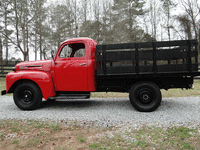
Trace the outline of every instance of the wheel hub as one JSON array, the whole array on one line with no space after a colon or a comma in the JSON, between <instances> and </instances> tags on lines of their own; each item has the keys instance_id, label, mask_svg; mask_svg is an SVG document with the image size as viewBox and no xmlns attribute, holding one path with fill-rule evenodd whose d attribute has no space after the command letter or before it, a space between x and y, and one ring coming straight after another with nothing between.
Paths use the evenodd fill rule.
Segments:
<instances>
[{"instance_id":1,"label":"wheel hub","mask_svg":"<svg viewBox=\"0 0 200 150\"><path fill-rule=\"evenodd\" d=\"M152 93L150 91L144 90L145 91L141 91L139 94L139 99L143 104L147 104L151 102L153 98Z\"/></svg>"},{"instance_id":2,"label":"wheel hub","mask_svg":"<svg viewBox=\"0 0 200 150\"><path fill-rule=\"evenodd\" d=\"M25 90L22 94L22 101L25 103L30 103L32 100L32 92L28 90Z\"/></svg>"}]
</instances>

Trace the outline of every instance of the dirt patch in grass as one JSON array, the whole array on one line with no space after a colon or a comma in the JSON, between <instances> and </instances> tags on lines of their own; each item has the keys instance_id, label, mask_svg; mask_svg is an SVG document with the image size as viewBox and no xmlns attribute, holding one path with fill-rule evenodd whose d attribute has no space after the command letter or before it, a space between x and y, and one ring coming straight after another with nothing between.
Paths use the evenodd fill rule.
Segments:
<instances>
[{"instance_id":1,"label":"dirt patch in grass","mask_svg":"<svg viewBox=\"0 0 200 150\"><path fill-rule=\"evenodd\" d=\"M14 120L10 121L1 121L0 126L0 149L4 150L7 149L42 149L87 149L90 142L91 141L86 138L97 134L101 134L106 131L100 130L98 128L86 127L82 127L78 125L68 125L67 122L63 123L49 122L48 121L44 122L30 120L28 121L19 121Z\"/></svg>"},{"instance_id":2,"label":"dirt patch in grass","mask_svg":"<svg viewBox=\"0 0 200 150\"><path fill-rule=\"evenodd\" d=\"M86 122L82 123L82 125L76 122L72 123L64 122L59 122L43 121L25 120L21 121L17 120L5 120L0 122L0 150L11 149L23 149L30 150L43 149L70 150L111 149L167 149L200 149L200 126L198 125L192 128L181 126L173 125L175 126L163 126L161 127L141 125L140 127L136 127L131 125L116 126L104 128L91 126Z\"/></svg>"}]
</instances>

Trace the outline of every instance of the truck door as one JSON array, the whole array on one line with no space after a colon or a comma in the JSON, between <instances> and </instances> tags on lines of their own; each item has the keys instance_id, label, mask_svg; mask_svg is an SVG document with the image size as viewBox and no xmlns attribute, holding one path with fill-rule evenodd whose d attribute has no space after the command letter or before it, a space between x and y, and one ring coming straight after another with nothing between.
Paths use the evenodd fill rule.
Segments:
<instances>
[{"instance_id":1,"label":"truck door","mask_svg":"<svg viewBox=\"0 0 200 150\"><path fill-rule=\"evenodd\" d=\"M71 44L67 44L62 47L60 52L58 56L57 56L55 68L55 76L56 86L55 84L56 91L87 91L88 89L87 69L87 59L85 53L85 44L83 43L75 43Z\"/></svg>"}]
</instances>

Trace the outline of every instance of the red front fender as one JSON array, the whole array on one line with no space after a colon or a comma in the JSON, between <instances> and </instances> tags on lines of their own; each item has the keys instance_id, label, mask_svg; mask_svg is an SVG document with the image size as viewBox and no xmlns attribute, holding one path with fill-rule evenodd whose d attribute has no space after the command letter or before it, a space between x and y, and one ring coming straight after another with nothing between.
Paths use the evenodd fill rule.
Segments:
<instances>
[{"instance_id":1,"label":"red front fender","mask_svg":"<svg viewBox=\"0 0 200 150\"><path fill-rule=\"evenodd\" d=\"M48 72L38 71L19 71L15 72L12 72L7 74L6 79L6 91L7 93L13 90L14 86L15 85L19 83L21 82L19 81L23 81L27 80L35 82L40 88L44 99L47 99L48 97L52 97L56 95L54 88L53 80L51 76Z\"/></svg>"}]
</instances>

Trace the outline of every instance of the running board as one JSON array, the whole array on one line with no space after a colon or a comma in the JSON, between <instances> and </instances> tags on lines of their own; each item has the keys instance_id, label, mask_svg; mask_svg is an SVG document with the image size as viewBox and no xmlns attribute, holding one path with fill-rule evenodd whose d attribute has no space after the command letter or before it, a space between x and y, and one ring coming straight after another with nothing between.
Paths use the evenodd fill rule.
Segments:
<instances>
[{"instance_id":1,"label":"running board","mask_svg":"<svg viewBox=\"0 0 200 150\"><path fill-rule=\"evenodd\" d=\"M52 97L47 98L50 100L59 99L89 99L90 98L90 94L59 94L59 95Z\"/></svg>"}]
</instances>

